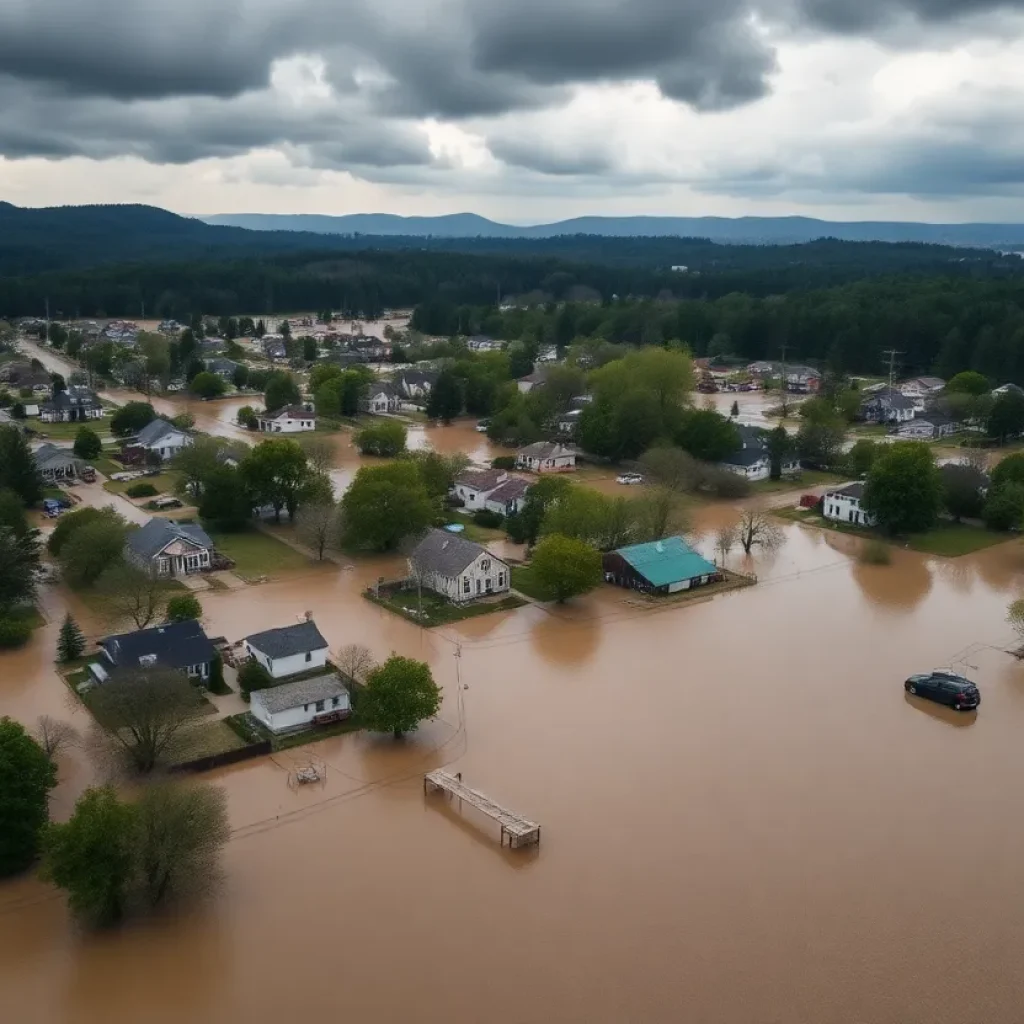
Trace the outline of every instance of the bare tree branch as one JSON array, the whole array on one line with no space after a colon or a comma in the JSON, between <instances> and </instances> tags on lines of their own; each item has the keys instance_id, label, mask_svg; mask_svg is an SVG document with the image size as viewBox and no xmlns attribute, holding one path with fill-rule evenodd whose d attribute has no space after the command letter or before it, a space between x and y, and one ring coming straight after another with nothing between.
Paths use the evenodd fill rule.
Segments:
<instances>
[{"instance_id":1,"label":"bare tree branch","mask_svg":"<svg viewBox=\"0 0 1024 1024\"><path fill-rule=\"evenodd\" d=\"M103 594L118 620L130 618L138 629L143 629L157 617L164 602L165 595L162 582L150 574L122 562L118 562L103 571L97 581L97 589Z\"/></svg>"},{"instance_id":2,"label":"bare tree branch","mask_svg":"<svg viewBox=\"0 0 1024 1024\"><path fill-rule=\"evenodd\" d=\"M52 717L48 715L41 715L37 721L35 737L51 762L56 761L62 750L78 744L81 738L76 728L69 723Z\"/></svg>"},{"instance_id":3,"label":"bare tree branch","mask_svg":"<svg viewBox=\"0 0 1024 1024\"><path fill-rule=\"evenodd\" d=\"M334 659L336 665L343 674L358 683L363 683L371 671L377 666L371 651L364 645L353 643L340 648L337 652Z\"/></svg>"},{"instance_id":4,"label":"bare tree branch","mask_svg":"<svg viewBox=\"0 0 1024 1024\"><path fill-rule=\"evenodd\" d=\"M739 539L745 552L749 555L754 547L759 547L767 551L774 550L781 545L783 538L782 532L771 518L770 514L761 510L748 508L743 511L739 525Z\"/></svg>"}]
</instances>

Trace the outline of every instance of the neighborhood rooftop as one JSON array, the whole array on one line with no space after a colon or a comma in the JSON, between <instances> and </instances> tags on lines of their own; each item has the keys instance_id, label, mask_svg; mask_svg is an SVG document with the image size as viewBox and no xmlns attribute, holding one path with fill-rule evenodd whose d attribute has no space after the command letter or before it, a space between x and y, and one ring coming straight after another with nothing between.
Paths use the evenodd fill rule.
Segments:
<instances>
[{"instance_id":1,"label":"neighborhood rooftop","mask_svg":"<svg viewBox=\"0 0 1024 1024\"><path fill-rule=\"evenodd\" d=\"M302 419L315 419L315 413L299 405L290 405L282 408L271 413L266 413L262 414L262 418L272 420L283 418Z\"/></svg>"},{"instance_id":2,"label":"neighborhood rooftop","mask_svg":"<svg viewBox=\"0 0 1024 1024\"><path fill-rule=\"evenodd\" d=\"M154 657L157 664L170 668L181 668L208 663L215 654L214 648L198 621L192 620L169 623L129 633L109 636L99 643L107 651L113 663L120 668L135 667L148 657Z\"/></svg>"},{"instance_id":3,"label":"neighborhood rooftop","mask_svg":"<svg viewBox=\"0 0 1024 1024\"><path fill-rule=\"evenodd\" d=\"M152 558L175 539L182 539L204 548L213 549L213 542L200 525L178 523L171 520L154 517L142 527L128 535L126 543L128 547L134 554L147 561Z\"/></svg>"},{"instance_id":4,"label":"neighborhood rooftop","mask_svg":"<svg viewBox=\"0 0 1024 1024\"><path fill-rule=\"evenodd\" d=\"M665 586L679 580L712 574L717 571L715 566L694 551L679 537L669 537L662 540L634 545L618 549L617 553L655 587Z\"/></svg>"},{"instance_id":5,"label":"neighborhood rooftop","mask_svg":"<svg viewBox=\"0 0 1024 1024\"><path fill-rule=\"evenodd\" d=\"M178 428L166 420L161 418L157 418L152 421L143 428L137 435L137 443L143 446L147 446L151 445L165 436L170 433L180 432Z\"/></svg>"},{"instance_id":6,"label":"neighborhood rooftop","mask_svg":"<svg viewBox=\"0 0 1024 1024\"><path fill-rule=\"evenodd\" d=\"M335 672L322 675L257 691L261 702L269 713L274 714L301 706L327 700L333 697L347 693L347 689Z\"/></svg>"},{"instance_id":7,"label":"neighborhood rooftop","mask_svg":"<svg viewBox=\"0 0 1024 1024\"><path fill-rule=\"evenodd\" d=\"M861 500L864 494L865 486L863 483L854 483L837 490L828 492L829 495L840 495Z\"/></svg>"},{"instance_id":8,"label":"neighborhood rooftop","mask_svg":"<svg viewBox=\"0 0 1024 1024\"><path fill-rule=\"evenodd\" d=\"M296 624L272 629L248 636L244 641L273 660L289 657L294 655L327 648L328 644L312 620L307 620Z\"/></svg>"},{"instance_id":9,"label":"neighborhood rooftop","mask_svg":"<svg viewBox=\"0 0 1024 1024\"><path fill-rule=\"evenodd\" d=\"M422 571L433 572L445 577L455 577L487 550L480 545L445 530L431 529L412 552L411 559L415 566Z\"/></svg>"}]
</instances>

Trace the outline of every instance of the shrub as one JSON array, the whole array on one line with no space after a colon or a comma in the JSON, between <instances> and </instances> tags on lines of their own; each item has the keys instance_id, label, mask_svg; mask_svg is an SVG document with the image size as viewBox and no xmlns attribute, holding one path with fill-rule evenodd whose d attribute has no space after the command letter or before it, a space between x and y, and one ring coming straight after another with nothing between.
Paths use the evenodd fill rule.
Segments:
<instances>
[{"instance_id":1,"label":"shrub","mask_svg":"<svg viewBox=\"0 0 1024 1024\"><path fill-rule=\"evenodd\" d=\"M863 545L859 553L858 558L861 563L869 565L888 565L891 561L891 554L889 546L880 540L870 540Z\"/></svg>"},{"instance_id":2,"label":"shrub","mask_svg":"<svg viewBox=\"0 0 1024 1024\"><path fill-rule=\"evenodd\" d=\"M511 470L515 468L515 456L499 456L492 460L491 467L497 469Z\"/></svg>"},{"instance_id":3,"label":"shrub","mask_svg":"<svg viewBox=\"0 0 1024 1024\"><path fill-rule=\"evenodd\" d=\"M494 529L500 528L503 522L503 517L499 514L489 510L484 509L476 512L473 517L475 524L483 528Z\"/></svg>"},{"instance_id":4,"label":"shrub","mask_svg":"<svg viewBox=\"0 0 1024 1024\"><path fill-rule=\"evenodd\" d=\"M192 593L174 595L167 601L166 614L168 621L177 622L198 619L202 616L202 608L198 599Z\"/></svg>"},{"instance_id":5,"label":"shrub","mask_svg":"<svg viewBox=\"0 0 1024 1024\"><path fill-rule=\"evenodd\" d=\"M209 677L207 681L207 687L209 691L215 694L222 695L230 694L232 692L229 686L225 682L223 674L223 658L217 653L212 660Z\"/></svg>"},{"instance_id":6,"label":"shrub","mask_svg":"<svg viewBox=\"0 0 1024 1024\"><path fill-rule=\"evenodd\" d=\"M746 479L727 470L709 469L705 477L704 486L716 497L729 500L745 497L750 493L750 484Z\"/></svg>"},{"instance_id":7,"label":"shrub","mask_svg":"<svg viewBox=\"0 0 1024 1024\"><path fill-rule=\"evenodd\" d=\"M268 671L254 659L250 658L238 671L238 684L243 693L247 693L265 688L272 685L273 679Z\"/></svg>"},{"instance_id":8,"label":"shrub","mask_svg":"<svg viewBox=\"0 0 1024 1024\"><path fill-rule=\"evenodd\" d=\"M24 619L12 618L0 618L0 649L10 649L22 646L30 639L32 631L30 623Z\"/></svg>"},{"instance_id":9,"label":"shrub","mask_svg":"<svg viewBox=\"0 0 1024 1024\"><path fill-rule=\"evenodd\" d=\"M138 482L130 485L125 491L126 496L133 498L151 497L159 493L157 489L152 484L145 482Z\"/></svg>"}]
</instances>

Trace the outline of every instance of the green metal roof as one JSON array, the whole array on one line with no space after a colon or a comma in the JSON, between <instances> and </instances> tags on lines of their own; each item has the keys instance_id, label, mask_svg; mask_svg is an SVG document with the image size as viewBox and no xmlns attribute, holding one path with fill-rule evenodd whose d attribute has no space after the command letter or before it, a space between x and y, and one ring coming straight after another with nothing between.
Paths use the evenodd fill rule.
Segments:
<instances>
[{"instance_id":1,"label":"green metal roof","mask_svg":"<svg viewBox=\"0 0 1024 1024\"><path fill-rule=\"evenodd\" d=\"M680 537L671 537L658 541L634 545L618 549L615 553L623 558L653 586L658 587L681 581L715 573L716 567L690 548Z\"/></svg>"}]
</instances>

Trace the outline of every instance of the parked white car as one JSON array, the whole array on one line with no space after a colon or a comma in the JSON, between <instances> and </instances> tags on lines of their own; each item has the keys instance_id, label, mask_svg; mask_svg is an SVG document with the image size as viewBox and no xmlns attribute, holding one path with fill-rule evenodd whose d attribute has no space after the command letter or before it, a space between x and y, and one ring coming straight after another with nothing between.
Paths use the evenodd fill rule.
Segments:
<instances>
[{"instance_id":1,"label":"parked white car","mask_svg":"<svg viewBox=\"0 0 1024 1024\"><path fill-rule=\"evenodd\" d=\"M623 485L638 485L644 483L644 478L639 473L626 473L619 475L616 479L616 483Z\"/></svg>"}]
</instances>

